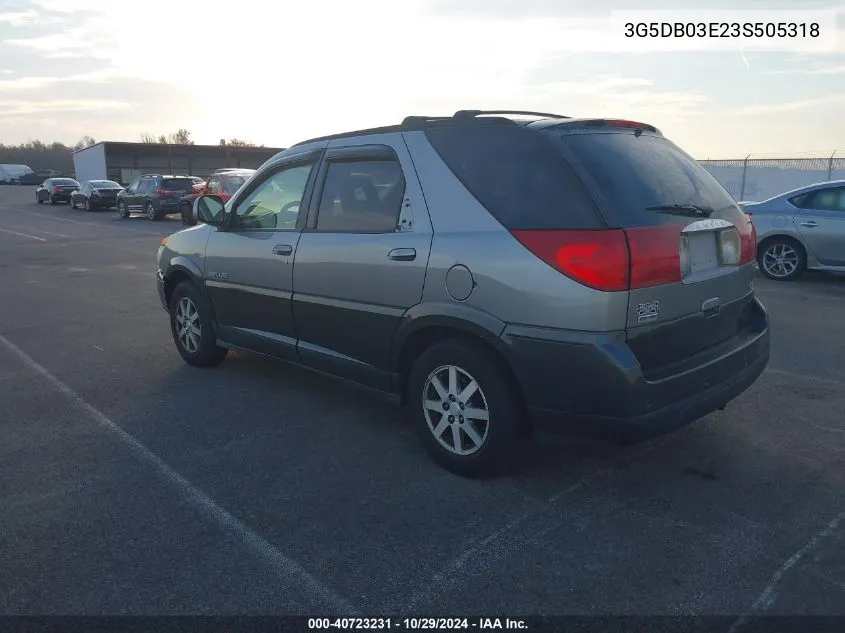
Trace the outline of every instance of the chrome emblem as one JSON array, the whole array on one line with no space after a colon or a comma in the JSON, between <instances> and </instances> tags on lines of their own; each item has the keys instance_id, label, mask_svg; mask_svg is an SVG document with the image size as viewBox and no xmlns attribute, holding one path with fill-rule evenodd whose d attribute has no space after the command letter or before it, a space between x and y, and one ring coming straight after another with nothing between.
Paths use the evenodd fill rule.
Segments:
<instances>
[{"instance_id":1,"label":"chrome emblem","mask_svg":"<svg viewBox=\"0 0 845 633\"><path fill-rule=\"evenodd\" d=\"M657 319L659 314L659 301L653 301L639 304L636 309L637 315L637 323L644 323L651 322Z\"/></svg>"}]
</instances>

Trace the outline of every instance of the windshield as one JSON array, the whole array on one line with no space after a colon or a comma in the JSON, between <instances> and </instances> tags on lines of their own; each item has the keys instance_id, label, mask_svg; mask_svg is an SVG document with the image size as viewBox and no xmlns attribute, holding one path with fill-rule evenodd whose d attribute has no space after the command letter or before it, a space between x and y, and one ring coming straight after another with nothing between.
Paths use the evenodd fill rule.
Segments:
<instances>
[{"instance_id":1,"label":"windshield","mask_svg":"<svg viewBox=\"0 0 845 633\"><path fill-rule=\"evenodd\" d=\"M698 214L714 218L735 219L742 214L735 201L710 173L673 143L662 136L647 133L637 134L632 131L616 132L564 133L559 131L555 136L567 158L588 186L599 205L609 225L620 227L646 226L678 222Z\"/></svg>"}]
</instances>

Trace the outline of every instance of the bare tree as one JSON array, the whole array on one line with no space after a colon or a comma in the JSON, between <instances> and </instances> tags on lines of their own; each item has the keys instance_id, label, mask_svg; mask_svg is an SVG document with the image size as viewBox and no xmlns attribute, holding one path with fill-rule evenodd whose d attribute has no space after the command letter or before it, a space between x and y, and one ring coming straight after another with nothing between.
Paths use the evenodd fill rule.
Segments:
<instances>
[{"instance_id":1,"label":"bare tree","mask_svg":"<svg viewBox=\"0 0 845 633\"><path fill-rule=\"evenodd\" d=\"M191 132L184 128L180 128L174 133L170 135L170 140L173 144L184 145L193 145L194 143L191 137Z\"/></svg>"},{"instance_id":2,"label":"bare tree","mask_svg":"<svg viewBox=\"0 0 845 633\"><path fill-rule=\"evenodd\" d=\"M158 142L158 140L152 135L146 133L142 133L141 136L141 143L150 144L154 144Z\"/></svg>"},{"instance_id":3,"label":"bare tree","mask_svg":"<svg viewBox=\"0 0 845 633\"><path fill-rule=\"evenodd\" d=\"M252 147L256 147L255 143L250 142L248 141L235 138L229 139L228 146Z\"/></svg>"},{"instance_id":4,"label":"bare tree","mask_svg":"<svg viewBox=\"0 0 845 633\"><path fill-rule=\"evenodd\" d=\"M73 151L78 151L96 144L96 140L92 137L88 135L84 135L73 147Z\"/></svg>"}]
</instances>

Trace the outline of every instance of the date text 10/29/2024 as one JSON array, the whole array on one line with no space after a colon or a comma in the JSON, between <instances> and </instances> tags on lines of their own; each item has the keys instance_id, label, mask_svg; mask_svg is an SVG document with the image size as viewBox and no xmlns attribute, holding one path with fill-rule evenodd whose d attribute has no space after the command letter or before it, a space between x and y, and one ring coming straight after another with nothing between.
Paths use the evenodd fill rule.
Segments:
<instances>
[{"instance_id":1,"label":"date text 10/29/2024","mask_svg":"<svg viewBox=\"0 0 845 633\"><path fill-rule=\"evenodd\" d=\"M481 630L528 630L528 625L524 620L492 617L487 618L377 618L308 618L307 630L389 630L412 631Z\"/></svg>"}]
</instances>

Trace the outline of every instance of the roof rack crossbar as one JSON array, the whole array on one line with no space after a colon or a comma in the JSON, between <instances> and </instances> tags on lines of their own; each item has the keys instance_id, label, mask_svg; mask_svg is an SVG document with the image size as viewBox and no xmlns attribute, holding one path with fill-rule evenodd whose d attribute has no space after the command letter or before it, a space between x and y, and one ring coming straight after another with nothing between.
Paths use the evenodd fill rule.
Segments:
<instances>
[{"instance_id":1,"label":"roof rack crossbar","mask_svg":"<svg viewBox=\"0 0 845 633\"><path fill-rule=\"evenodd\" d=\"M519 115L534 116L546 118L563 118L567 119L572 117L557 114L531 111L509 110L460 110L454 113L454 118L473 117L481 115L508 115L506 114Z\"/></svg>"}]
</instances>

